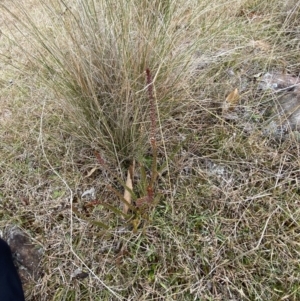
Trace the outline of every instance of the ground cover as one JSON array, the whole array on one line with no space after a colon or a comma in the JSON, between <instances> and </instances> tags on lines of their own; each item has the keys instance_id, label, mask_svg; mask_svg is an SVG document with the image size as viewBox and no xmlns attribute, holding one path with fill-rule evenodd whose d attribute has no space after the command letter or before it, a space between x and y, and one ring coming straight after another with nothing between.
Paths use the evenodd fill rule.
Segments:
<instances>
[{"instance_id":1,"label":"ground cover","mask_svg":"<svg viewBox=\"0 0 300 301\"><path fill-rule=\"evenodd\" d=\"M5 238L13 225L19 227L40 250L41 258L38 277L27 275L25 288L28 300L299 300L300 246L299 204L300 200L299 137L297 127L282 130L277 122L275 135L269 126L274 114L280 119L280 98L291 93L298 95L297 85L280 92L265 87L263 80L266 73L299 78L299 1L182 1L167 2L128 1L71 1L67 2L15 1L0 1L1 12L0 133L0 228ZM151 101L149 97L149 82L145 73L147 67L151 71L156 110L157 179L154 184L155 204L127 222L119 212L124 205L115 189L123 194L127 171L130 164L136 161L136 170L133 176L134 192L139 197L144 197L152 171L153 153L151 146ZM96 158L98 153L105 162L105 166Z\"/></svg>"}]
</instances>

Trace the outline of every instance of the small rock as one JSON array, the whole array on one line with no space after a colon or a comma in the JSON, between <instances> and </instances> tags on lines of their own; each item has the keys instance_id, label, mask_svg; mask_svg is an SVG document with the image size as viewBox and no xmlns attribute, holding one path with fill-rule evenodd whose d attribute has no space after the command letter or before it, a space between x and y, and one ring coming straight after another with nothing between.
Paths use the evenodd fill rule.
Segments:
<instances>
[{"instance_id":1,"label":"small rock","mask_svg":"<svg viewBox=\"0 0 300 301\"><path fill-rule=\"evenodd\" d=\"M285 74L271 73L267 73L263 75L262 75L259 83L258 88L265 91L266 90L273 90L274 92L285 91L293 91L298 90L299 92L300 86L300 78L291 75Z\"/></svg>"},{"instance_id":2,"label":"small rock","mask_svg":"<svg viewBox=\"0 0 300 301\"><path fill-rule=\"evenodd\" d=\"M22 283L25 284L33 280L37 281L40 276L41 272L40 267L40 262L42 255L42 249L38 246L33 243L30 239L22 230L17 227L13 227L7 231L7 241L12 251L13 255L17 263L18 268Z\"/></svg>"}]
</instances>

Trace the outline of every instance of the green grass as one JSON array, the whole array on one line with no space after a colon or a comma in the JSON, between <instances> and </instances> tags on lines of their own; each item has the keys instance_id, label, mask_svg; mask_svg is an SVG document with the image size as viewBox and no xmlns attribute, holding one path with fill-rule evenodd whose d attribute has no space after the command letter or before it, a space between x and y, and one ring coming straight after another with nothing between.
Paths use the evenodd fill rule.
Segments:
<instances>
[{"instance_id":1,"label":"green grass","mask_svg":"<svg viewBox=\"0 0 300 301\"><path fill-rule=\"evenodd\" d=\"M296 1L195 1L70 1L67 7L59 1L6 1L0 3L3 26L0 42L1 50L0 95L0 228L4 233L9 224L17 224L45 249L41 277L26 287L27 300L225 300L300 300L300 278L299 143L294 136L281 140L263 133L274 96L270 91L262 92L257 89L257 73L283 72L297 76L299 71L299 6ZM128 162L134 160L145 166L148 179L153 159L149 140L151 120L145 73L147 67L153 75L156 107L158 115L157 141L158 177L155 188L160 201L134 233L131 225L125 222L117 212L101 205L85 206L96 200L89 196L81 197L83 192L94 187L97 199L119 208L121 199L106 187L111 186L121 192L123 188L118 178L125 179ZM241 99L236 108L237 119L225 120L221 109L227 95L237 87ZM134 190L146 190L142 174L136 171ZM112 173L99 165L94 154L95 149L104 158ZM89 274L85 279L71 277L77 268ZM110 226L107 230L92 224L91 220ZM76 208L80 215L72 214L71 204Z\"/></svg>"}]
</instances>

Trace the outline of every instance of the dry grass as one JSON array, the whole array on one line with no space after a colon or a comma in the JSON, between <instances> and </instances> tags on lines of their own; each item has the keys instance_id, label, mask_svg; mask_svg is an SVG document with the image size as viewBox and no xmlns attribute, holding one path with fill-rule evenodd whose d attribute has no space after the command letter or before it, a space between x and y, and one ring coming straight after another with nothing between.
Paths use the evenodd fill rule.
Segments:
<instances>
[{"instance_id":1,"label":"dry grass","mask_svg":"<svg viewBox=\"0 0 300 301\"><path fill-rule=\"evenodd\" d=\"M0 135L0 230L16 223L45 249L41 278L26 289L27 300L285 300L300 300L300 238L299 141L296 134L282 140L263 134L268 118L264 113L272 103L273 93L258 91L254 75L274 70L294 75L299 74L299 1L260 0L220 1L200 1L179 2L166 1L169 9L156 12L167 18L150 26L150 15L156 6L145 1L132 1L135 5L121 6L126 2L98 1L106 15L99 13L99 21L91 20L84 9L80 10L91 24L77 31L66 14L72 12L78 18L80 1L69 4L69 12L55 2L7 1L0 2L23 23L16 22L11 14L2 8L0 45L2 50L1 70ZM145 87L145 66L157 74L155 85L161 127L158 136L159 165L167 159L168 165L160 174L156 189L161 201L150 215L150 222L135 233L117 214L101 206L86 207L93 199L104 200L118 207L119 199L107 189L107 184L119 188L119 183L97 164L93 149L100 150L116 173L125 176L123 162L134 157L151 167L151 156L148 132L149 117ZM221 107L226 95L237 87L240 93L240 100L236 108L238 119L230 120L223 119ZM103 96L101 106L109 105L100 121L95 117L99 112L95 88L109 94L108 98ZM89 223L86 219L104 222L111 227L106 231ZM125 126L109 123L106 134L98 124L104 120L111 120ZM28 11L37 28L33 32L24 13ZM95 196L81 197L82 192L95 187ZM84 215L85 219L72 214L71 203ZM79 269L89 274L83 279L72 276ZM103 27L99 38L92 29L102 23ZM91 105L87 108L81 107L80 95ZM167 24L167 36L161 36L162 24ZM145 34L138 48L133 36L141 38ZM133 112L136 119L132 126L128 121ZM95 83L94 73L101 78L101 83ZM123 102L131 107L124 114ZM113 41L115 33L120 32L120 39ZM54 4L50 18L46 13ZM117 10L124 18L118 18ZM138 185L140 175L135 176ZM179 144L179 152L174 151Z\"/></svg>"}]
</instances>

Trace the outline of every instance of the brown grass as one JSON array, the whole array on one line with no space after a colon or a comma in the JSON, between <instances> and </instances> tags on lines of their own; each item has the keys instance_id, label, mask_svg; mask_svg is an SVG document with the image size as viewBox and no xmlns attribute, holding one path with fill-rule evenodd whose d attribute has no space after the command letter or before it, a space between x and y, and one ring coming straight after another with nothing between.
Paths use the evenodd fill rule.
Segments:
<instances>
[{"instance_id":1,"label":"brown grass","mask_svg":"<svg viewBox=\"0 0 300 301\"><path fill-rule=\"evenodd\" d=\"M247 300L300 300L299 274L300 240L299 140L296 132L281 139L263 133L268 120L267 112L274 98L271 91L263 92L257 89L257 74L269 72L284 72L297 76L299 72L299 1L218 1L202 2L202 16L196 15L198 2L190 0L171 12L178 25L169 37L173 44L165 54L159 46L161 60L170 60L171 49L178 60L171 66L154 65L148 67L157 71L155 87L158 101L174 102L174 106L158 106L160 124L157 145L159 171L157 190L161 200L150 215L148 224L134 233L118 214L101 205L86 207L86 203L102 200L118 208L120 202L117 196L105 187L110 185L122 191L120 183L97 164L93 149L102 150L118 177L126 177L126 159L132 155L145 164L148 175L151 168L151 150L148 133L149 112L139 117L146 130L141 144L136 135L126 137L127 141L140 143L138 149L130 148L125 153L111 152L114 142L106 149L102 147L101 140L106 141L92 123L70 111L74 107L67 90L64 98L65 81L58 89L53 90L53 81L45 82L45 71L33 57L46 59L49 66L53 58L44 48L39 48L27 28L20 26L8 12L2 9L0 45L2 54L0 78L1 91L0 102L0 229L4 232L9 225L16 224L44 248L41 277L26 289L27 300ZM46 8L38 1L9 1L2 1L0 7L5 6L19 18L22 11L27 10L41 32L54 35L62 46L72 46L74 41L68 40L63 27L59 32L44 12ZM122 80L132 71L137 79L137 68L142 76L135 82L129 77L116 88L124 88L118 99L126 95L126 85L131 84L138 91L145 89L145 68L134 66L135 56L129 56L131 60L122 71ZM238 116L231 121L222 117L222 102L236 87L241 97L233 112ZM110 225L107 231L88 222L87 218ZM88 273L88 277L83 279L71 277L77 269ZM183 76L174 81L177 66L186 66ZM57 65L53 66L54 78L62 78ZM95 187L95 197L81 194ZM85 218L72 214L71 203ZM135 186L140 182L141 174L135 174ZM75 55L67 69L76 66ZM96 49L87 47L90 54ZM167 41L160 37L155 42Z\"/></svg>"}]
</instances>

